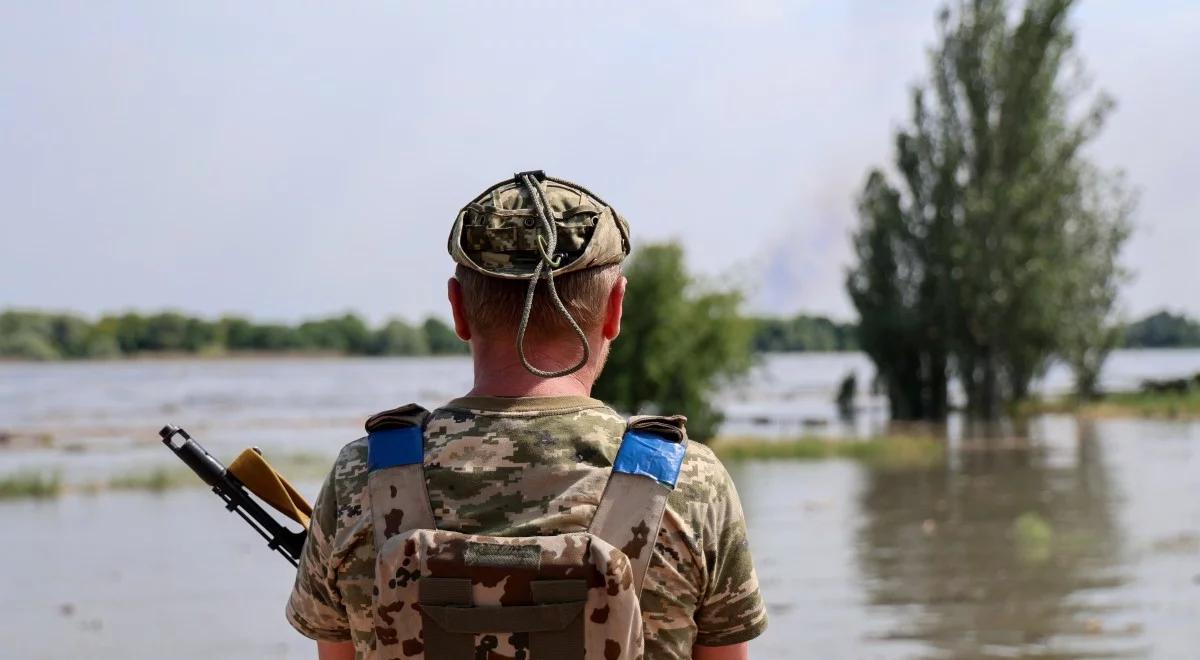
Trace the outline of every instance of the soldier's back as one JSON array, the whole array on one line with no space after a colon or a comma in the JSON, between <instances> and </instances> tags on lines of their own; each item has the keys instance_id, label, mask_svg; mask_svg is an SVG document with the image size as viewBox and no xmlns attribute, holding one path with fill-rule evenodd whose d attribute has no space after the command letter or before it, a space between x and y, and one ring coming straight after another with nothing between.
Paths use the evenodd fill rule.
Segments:
<instances>
[{"instance_id":1,"label":"soldier's back","mask_svg":"<svg viewBox=\"0 0 1200 660\"><path fill-rule=\"evenodd\" d=\"M476 397L455 400L431 413L425 428L425 476L438 529L496 536L534 536L586 531L595 513L626 428L626 420L598 400L582 397L506 398ZM707 447L690 441L676 488L670 495L641 594L647 659L690 658L693 644L716 646L738 643L758 636L767 621L749 554L740 504L727 472ZM293 624L319 633L347 626L361 655L373 644L372 592L375 551L369 511L365 505L367 485L367 446L364 438L345 446L320 497L311 533L330 559L326 575L301 575L288 612Z\"/></svg>"}]
</instances>

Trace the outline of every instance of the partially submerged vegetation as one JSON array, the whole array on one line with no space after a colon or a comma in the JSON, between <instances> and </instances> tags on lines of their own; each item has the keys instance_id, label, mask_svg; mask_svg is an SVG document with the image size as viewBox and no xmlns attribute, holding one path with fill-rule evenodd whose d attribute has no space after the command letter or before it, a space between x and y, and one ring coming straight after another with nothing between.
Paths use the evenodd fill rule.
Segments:
<instances>
[{"instance_id":1,"label":"partially submerged vegetation","mask_svg":"<svg viewBox=\"0 0 1200 660\"><path fill-rule=\"evenodd\" d=\"M1140 390L1107 393L1093 399L1084 400L1074 396L1046 399L1031 400L1017 408L1017 414L1024 415L1046 414L1050 413L1073 414L1091 417L1200 418L1200 372L1192 377L1164 380L1151 380L1143 382Z\"/></svg>"},{"instance_id":2,"label":"partially submerged vegetation","mask_svg":"<svg viewBox=\"0 0 1200 660\"><path fill-rule=\"evenodd\" d=\"M897 435L874 437L860 440L856 439L805 437L789 439L733 438L719 438L710 445L718 456L726 460L814 460L838 458L860 461L878 467L919 467L940 464L945 458L944 442L932 436Z\"/></svg>"},{"instance_id":3,"label":"partially submerged vegetation","mask_svg":"<svg viewBox=\"0 0 1200 660\"><path fill-rule=\"evenodd\" d=\"M76 484L66 484L57 472L46 469L27 469L8 475L0 475L0 499L37 498L51 498L71 492L93 493L103 491L137 491L157 493L183 488L204 487L204 483L184 465L167 464L163 465L149 465L119 473L102 480ZM314 453L301 452L289 454L268 455L271 464L291 481L298 482L317 480L324 477L333 461L333 457Z\"/></svg>"},{"instance_id":4,"label":"partially submerged vegetation","mask_svg":"<svg viewBox=\"0 0 1200 660\"><path fill-rule=\"evenodd\" d=\"M1134 417L1175 419L1186 418L1200 418L1200 389L1182 393L1122 392L1108 394L1093 400L1081 400L1074 396L1030 401L1017 408L1020 415L1053 414L1073 414L1086 417Z\"/></svg>"},{"instance_id":5,"label":"partially submerged vegetation","mask_svg":"<svg viewBox=\"0 0 1200 660\"><path fill-rule=\"evenodd\" d=\"M0 476L0 499L25 498L34 498L38 499L53 497L62 492L62 482L59 473L29 469L25 469L9 475Z\"/></svg>"},{"instance_id":6,"label":"partially submerged vegetation","mask_svg":"<svg viewBox=\"0 0 1200 660\"><path fill-rule=\"evenodd\" d=\"M106 484L107 488L115 490L137 490L153 492L161 492L183 487L202 486L203 482L198 479L195 474L185 467L178 468L162 466L155 466L147 469L126 472L115 476L108 480Z\"/></svg>"},{"instance_id":7,"label":"partially submerged vegetation","mask_svg":"<svg viewBox=\"0 0 1200 660\"><path fill-rule=\"evenodd\" d=\"M203 482L187 467L180 465L155 465L140 469L128 471L114 476L101 484L92 484L93 489L132 490L159 492L181 488L204 486ZM323 478L333 461L333 457L309 452L299 452L287 454L268 454L267 458L273 467L291 481L305 481Z\"/></svg>"},{"instance_id":8,"label":"partially submerged vegetation","mask_svg":"<svg viewBox=\"0 0 1200 660\"><path fill-rule=\"evenodd\" d=\"M945 451L943 442L931 436L899 435L877 437L861 440L806 437L794 439L720 438L711 443L712 449L724 460L815 460L836 458L854 460L877 467L921 467L939 464L943 460ZM65 484L56 471L28 469L0 478L0 499L52 498L70 492L131 491L158 493L179 489L204 487L204 483L183 465L162 464L128 470L98 481L79 484ZM312 453L267 455L273 466L294 483L324 478L333 457Z\"/></svg>"}]
</instances>

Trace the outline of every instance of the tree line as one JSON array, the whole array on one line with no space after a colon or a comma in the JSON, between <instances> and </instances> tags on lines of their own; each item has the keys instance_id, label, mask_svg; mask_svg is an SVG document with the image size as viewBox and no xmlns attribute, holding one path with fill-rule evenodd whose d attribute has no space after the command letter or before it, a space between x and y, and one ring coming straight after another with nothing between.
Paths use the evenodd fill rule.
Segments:
<instances>
[{"instance_id":1,"label":"tree line","mask_svg":"<svg viewBox=\"0 0 1200 660\"><path fill-rule=\"evenodd\" d=\"M416 326L395 318L373 329L357 315L350 314L306 321L295 325L256 322L237 316L208 320L173 312L149 314L129 313L105 315L93 322L77 314L14 310L0 312L0 357L41 360L103 358L160 353L215 355L234 352L269 352L324 353L373 356L412 356L468 353L467 347L444 321L431 317Z\"/></svg>"},{"instance_id":2,"label":"tree line","mask_svg":"<svg viewBox=\"0 0 1200 660\"><path fill-rule=\"evenodd\" d=\"M793 317L755 317L752 344L755 352L852 351L860 350L858 335L860 324L855 322L840 322L821 316L800 314ZM1130 349L1157 348L1200 348L1200 320L1162 310L1135 321L1114 326L1118 347Z\"/></svg>"},{"instance_id":3,"label":"tree line","mask_svg":"<svg viewBox=\"0 0 1200 660\"><path fill-rule=\"evenodd\" d=\"M1160 311L1127 326L1124 331L1124 346L1130 348L1163 348L1200 347L1200 321L1194 320L1180 314L1175 314L1165 311Z\"/></svg>"},{"instance_id":4,"label":"tree line","mask_svg":"<svg viewBox=\"0 0 1200 660\"><path fill-rule=\"evenodd\" d=\"M855 351L859 349L857 333L858 323L836 321L822 316L799 314L792 317L756 317L751 319L753 327L752 346L756 352Z\"/></svg>"},{"instance_id":5,"label":"tree line","mask_svg":"<svg viewBox=\"0 0 1200 660\"><path fill-rule=\"evenodd\" d=\"M432 317L417 325L395 318L373 329L354 313L308 321L295 325L255 322L231 315L213 321L174 312L147 314L130 313L106 315L93 322L77 314L10 310L0 313L0 357L39 360L106 358L158 353L217 355L240 352L275 353L329 353L364 356L410 356L467 354L468 350L446 323ZM753 316L744 318L751 351L758 353L818 351L837 352L858 350L859 323L835 321L819 315L800 314L790 317ZM1200 347L1200 321L1162 310L1124 327L1122 345L1127 348Z\"/></svg>"},{"instance_id":6,"label":"tree line","mask_svg":"<svg viewBox=\"0 0 1200 660\"><path fill-rule=\"evenodd\" d=\"M103 358L159 353L218 355L235 352L284 353L316 352L366 356L408 356L464 354L469 351L445 322L432 317L416 325L395 318L374 329L354 313L306 321L295 325L255 322L235 315L209 320L176 312L107 314L93 322L78 314L22 310L0 311L0 357L39 360ZM756 352L825 351L856 351L856 324L833 321L824 317L801 314L793 317L744 317L750 348ZM654 263L662 257L656 253L644 262Z\"/></svg>"}]
</instances>

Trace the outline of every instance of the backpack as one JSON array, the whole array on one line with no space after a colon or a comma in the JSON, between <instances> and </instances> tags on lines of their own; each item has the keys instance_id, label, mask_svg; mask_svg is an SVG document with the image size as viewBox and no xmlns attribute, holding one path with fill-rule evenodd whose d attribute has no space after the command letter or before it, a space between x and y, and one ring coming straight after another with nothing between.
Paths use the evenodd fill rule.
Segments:
<instances>
[{"instance_id":1,"label":"backpack","mask_svg":"<svg viewBox=\"0 0 1200 660\"><path fill-rule=\"evenodd\" d=\"M465 534L437 529L424 478L424 428L430 413L411 404L368 419L368 502L376 544L373 610L376 642L373 657L379 660L455 660L500 657L528 660L608 660L643 657L643 625L638 598L668 498L678 479L687 443L683 416L630 418L599 505L587 531L550 536L504 537Z\"/></svg>"}]
</instances>

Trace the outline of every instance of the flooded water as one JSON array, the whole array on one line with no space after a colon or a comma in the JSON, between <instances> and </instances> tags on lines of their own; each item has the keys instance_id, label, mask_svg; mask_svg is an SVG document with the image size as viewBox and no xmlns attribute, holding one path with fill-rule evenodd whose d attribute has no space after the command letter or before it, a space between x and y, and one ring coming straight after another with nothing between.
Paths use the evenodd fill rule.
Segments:
<instances>
[{"instance_id":1,"label":"flooded water","mask_svg":"<svg viewBox=\"0 0 1200 660\"><path fill-rule=\"evenodd\" d=\"M754 658L1198 658L1200 649L1200 422L1043 417L1015 432L1029 442L963 443L953 433L946 465L917 469L877 469L846 461L740 463L729 465L741 491L772 627L753 646ZM163 493L91 492L79 487L52 501L0 501L3 559L0 563L0 658L176 658L313 658L313 644L291 631L281 614L294 571L204 489ZM222 458L249 444L274 452L306 452L331 457L370 412L412 400L433 406L469 388L469 363L458 359L421 360L318 360L0 365L0 432L9 434L0 454L0 475L22 468L54 469L74 486L174 459L156 442L155 430L168 420L183 425ZM795 355L770 358L750 380L722 394L733 434L781 435L806 429L829 433L868 432L883 419L879 401L863 397L861 422L840 427L830 400L836 383L851 369L867 381L870 365L858 355ZM1104 376L1109 387L1200 371L1200 351L1119 353ZM1066 373L1052 369L1042 388L1060 391L1070 383ZM300 486L311 497L320 484L310 479Z\"/></svg>"},{"instance_id":2,"label":"flooded water","mask_svg":"<svg viewBox=\"0 0 1200 660\"><path fill-rule=\"evenodd\" d=\"M1067 418L1047 418L1037 424L1038 449L971 453L945 467L928 470L869 470L844 462L743 464L733 468L744 499L774 627L759 645L766 657L909 658L1107 658L1112 657L1197 658L1200 638L1200 424L1106 421L1080 425Z\"/></svg>"}]
</instances>

